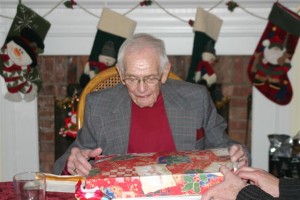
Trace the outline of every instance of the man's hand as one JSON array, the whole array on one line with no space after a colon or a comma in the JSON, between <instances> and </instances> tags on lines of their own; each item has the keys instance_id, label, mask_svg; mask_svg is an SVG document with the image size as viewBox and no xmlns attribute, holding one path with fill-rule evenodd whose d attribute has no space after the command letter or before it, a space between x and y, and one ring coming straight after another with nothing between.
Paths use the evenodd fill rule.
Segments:
<instances>
[{"instance_id":1,"label":"man's hand","mask_svg":"<svg viewBox=\"0 0 300 200\"><path fill-rule=\"evenodd\" d=\"M220 172L224 175L224 181L210 188L207 192L203 194L201 200L212 200L210 199L217 200L236 200L236 198L238 194L245 186L245 184L242 179L237 176L232 172L225 166L221 166L220 168Z\"/></svg>"},{"instance_id":2,"label":"man's hand","mask_svg":"<svg viewBox=\"0 0 300 200\"><path fill-rule=\"evenodd\" d=\"M259 187L263 190L268 193L274 197L279 197L279 179L269 173L264 170L255 168L245 167L238 169L237 172L236 171L237 175L243 179L251 181L249 182Z\"/></svg>"},{"instance_id":3,"label":"man's hand","mask_svg":"<svg viewBox=\"0 0 300 200\"><path fill-rule=\"evenodd\" d=\"M243 145L235 144L230 147L229 152L231 159L232 162L237 162L238 164L238 168L245 166L249 166L249 162L247 154L245 151L245 149L241 146Z\"/></svg>"},{"instance_id":4,"label":"man's hand","mask_svg":"<svg viewBox=\"0 0 300 200\"><path fill-rule=\"evenodd\" d=\"M102 153L102 149L101 148L97 148L93 150L89 149L80 149L76 147L73 147L71 151L71 153L68 159L67 168L68 172L71 174L77 174L85 176L87 176L92 167L90 163L87 161L91 158L93 158L101 154Z\"/></svg>"}]
</instances>

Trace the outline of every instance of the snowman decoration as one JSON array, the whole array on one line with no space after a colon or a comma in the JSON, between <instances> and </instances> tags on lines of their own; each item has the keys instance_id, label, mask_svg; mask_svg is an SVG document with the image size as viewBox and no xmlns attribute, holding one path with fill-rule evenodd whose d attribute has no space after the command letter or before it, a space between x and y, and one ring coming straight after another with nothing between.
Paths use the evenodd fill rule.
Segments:
<instances>
[{"instance_id":1,"label":"snowman decoration","mask_svg":"<svg viewBox=\"0 0 300 200\"><path fill-rule=\"evenodd\" d=\"M205 48L204 51L201 56L202 58L197 65L196 69L195 70L194 81L199 84L207 86L209 88L214 84L216 83L217 79L216 73L214 71L213 66L216 62L216 53L214 48L211 42L208 42L208 43Z\"/></svg>"},{"instance_id":2,"label":"snowman decoration","mask_svg":"<svg viewBox=\"0 0 300 200\"><path fill-rule=\"evenodd\" d=\"M20 102L23 98L27 103L35 99L37 95L37 93L41 86L41 81L38 73L35 67L37 63L37 54L43 50L44 45L37 35L34 31L28 28L24 28L21 32L19 36L8 37L0 55L0 75L4 78L7 88L7 93L5 94L5 98L15 102Z\"/></svg>"},{"instance_id":3,"label":"snowman decoration","mask_svg":"<svg viewBox=\"0 0 300 200\"><path fill-rule=\"evenodd\" d=\"M80 78L80 82L82 87L84 88L89 81L95 77L95 75L102 71L103 71L113 66L116 62L117 53L115 49L115 45L114 45L113 41L107 40L109 41L106 41L103 47L101 52L98 56L98 60L96 61L92 61L87 62L84 68L84 71Z\"/></svg>"}]
</instances>

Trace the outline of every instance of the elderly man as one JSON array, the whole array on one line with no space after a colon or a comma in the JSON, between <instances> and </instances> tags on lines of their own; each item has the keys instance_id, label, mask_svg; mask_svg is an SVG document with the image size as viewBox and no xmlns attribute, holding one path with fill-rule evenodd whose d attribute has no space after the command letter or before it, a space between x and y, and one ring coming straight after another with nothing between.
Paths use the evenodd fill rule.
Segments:
<instances>
[{"instance_id":1,"label":"elderly man","mask_svg":"<svg viewBox=\"0 0 300 200\"><path fill-rule=\"evenodd\" d=\"M239 166L248 165L250 160L249 155L245 147L229 139L225 132L226 123L222 117L218 115L211 99L205 87L183 81L168 80L168 75L171 67L165 49L163 41L147 34L136 34L131 38L127 39L120 48L116 66L122 83L113 88L100 91L87 96L84 124L76 139L64 155L57 160L54 167L54 173L59 174L63 173L78 174L86 176L91 168L90 160L101 154L113 154L159 152L169 152L179 150L187 150L229 147L232 161L239 162Z\"/></svg>"}]
</instances>

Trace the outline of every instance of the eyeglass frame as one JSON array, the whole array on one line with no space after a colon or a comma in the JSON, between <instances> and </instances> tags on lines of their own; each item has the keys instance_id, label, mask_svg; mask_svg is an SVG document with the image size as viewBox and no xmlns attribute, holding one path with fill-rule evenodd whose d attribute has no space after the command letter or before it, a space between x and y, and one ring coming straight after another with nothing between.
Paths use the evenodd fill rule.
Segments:
<instances>
[{"instance_id":1,"label":"eyeglass frame","mask_svg":"<svg viewBox=\"0 0 300 200\"><path fill-rule=\"evenodd\" d=\"M161 76L159 77L154 76L150 75L152 76L148 76L141 78L139 78L134 76L124 77L123 80L126 85L131 86L135 86L135 87L139 85L140 83L141 82L142 82L147 85L149 86L153 86L158 84L161 80ZM146 82L149 80L155 80L158 82L154 83L150 83ZM130 80L135 82L136 83L131 82L133 83L128 83L127 80Z\"/></svg>"}]
</instances>

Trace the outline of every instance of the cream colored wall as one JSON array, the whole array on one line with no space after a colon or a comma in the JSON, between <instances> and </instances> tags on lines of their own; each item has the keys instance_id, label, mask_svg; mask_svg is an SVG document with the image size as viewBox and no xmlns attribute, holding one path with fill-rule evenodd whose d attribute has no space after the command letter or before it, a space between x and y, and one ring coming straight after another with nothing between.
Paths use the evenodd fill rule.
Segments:
<instances>
[{"instance_id":1,"label":"cream colored wall","mask_svg":"<svg viewBox=\"0 0 300 200\"><path fill-rule=\"evenodd\" d=\"M300 88L299 90L300 82L300 43L299 41L292 61L292 69L290 74L291 78L292 86L293 86L294 94L293 98L291 102L291 134L292 136L296 134L299 130L300 132Z\"/></svg>"}]
</instances>

